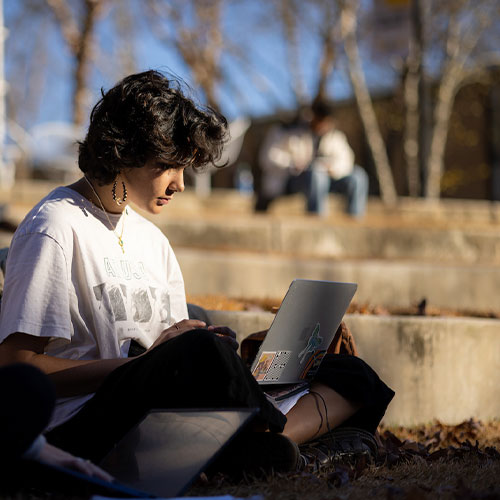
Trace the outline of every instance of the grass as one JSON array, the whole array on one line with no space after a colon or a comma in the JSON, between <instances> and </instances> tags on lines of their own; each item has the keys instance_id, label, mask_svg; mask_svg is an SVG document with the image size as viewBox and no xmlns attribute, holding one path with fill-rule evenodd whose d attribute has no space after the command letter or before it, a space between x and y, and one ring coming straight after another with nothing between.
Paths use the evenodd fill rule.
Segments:
<instances>
[{"instance_id":1,"label":"grass","mask_svg":"<svg viewBox=\"0 0 500 500\"><path fill-rule=\"evenodd\" d=\"M500 460L483 460L473 457L450 461L443 459L430 463L416 457L392 467L384 466L370 466L358 477L350 477L344 469L332 470L319 477L311 474L281 475L270 476L264 480L254 480L250 478L235 485L224 482L214 482L203 487L197 486L187 493L193 495L213 495L227 494L244 497L261 493L266 499L285 500L297 499L318 500L366 500L389 500L396 499L413 500L442 499L446 500L485 499L500 499Z\"/></svg>"},{"instance_id":2,"label":"grass","mask_svg":"<svg viewBox=\"0 0 500 500\"><path fill-rule=\"evenodd\" d=\"M187 492L188 496L211 496L228 494L238 497L261 495L267 500L290 500L294 499L323 500L427 500L435 499L452 500L500 500L500 420L486 423L470 420L454 426L435 422L429 425L410 428L379 428L381 451L377 465L362 463L352 466L339 464L331 466L317 474L307 472L269 475L263 478L247 477L235 484L220 473L209 480L199 481ZM0 500L80 500L89 496L69 496L24 490L14 494L1 496Z\"/></svg>"},{"instance_id":3,"label":"grass","mask_svg":"<svg viewBox=\"0 0 500 500\"><path fill-rule=\"evenodd\" d=\"M478 500L500 500L500 420L485 424L478 421L470 420L454 426L446 425L439 422L413 428L380 428L382 452L377 465L360 464L356 467L341 465L333 466L317 475L307 473L274 475L264 479L248 478L236 484L232 484L223 477L216 477L204 485L199 483L188 493L194 496L205 495L228 494L245 497L261 493L267 500L309 499L314 500L379 500L426 500L430 499L459 500L473 499Z\"/></svg>"}]
</instances>

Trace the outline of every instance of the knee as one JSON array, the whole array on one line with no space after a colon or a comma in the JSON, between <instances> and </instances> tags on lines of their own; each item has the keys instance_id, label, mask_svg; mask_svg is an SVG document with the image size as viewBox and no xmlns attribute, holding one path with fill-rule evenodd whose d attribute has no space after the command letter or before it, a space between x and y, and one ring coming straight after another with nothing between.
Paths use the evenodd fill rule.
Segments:
<instances>
[{"instance_id":1,"label":"knee","mask_svg":"<svg viewBox=\"0 0 500 500\"><path fill-rule=\"evenodd\" d=\"M0 369L0 396L2 403L0 407L0 420L7 430L7 435L4 435L4 450L17 454L27 449L30 444L38 434L42 432L49 422L55 403L55 393L53 387L48 378L39 370L29 365L15 364Z\"/></svg>"},{"instance_id":2,"label":"knee","mask_svg":"<svg viewBox=\"0 0 500 500\"><path fill-rule=\"evenodd\" d=\"M356 189L360 191L368 191L369 183L369 179L367 174L365 170L361 167L355 165L351 177L351 182Z\"/></svg>"},{"instance_id":3,"label":"knee","mask_svg":"<svg viewBox=\"0 0 500 500\"><path fill-rule=\"evenodd\" d=\"M42 418L48 422L55 404L55 391L48 377L35 367L25 364L14 364L1 369L2 393L2 399L11 401L23 414L30 414L35 410Z\"/></svg>"},{"instance_id":4,"label":"knee","mask_svg":"<svg viewBox=\"0 0 500 500\"><path fill-rule=\"evenodd\" d=\"M179 353L188 352L192 353L196 351L210 349L216 340L216 336L212 332L205 329L193 329L195 330L188 331L169 340L158 346L154 351L163 352L161 351L170 352L174 351Z\"/></svg>"},{"instance_id":5,"label":"knee","mask_svg":"<svg viewBox=\"0 0 500 500\"><path fill-rule=\"evenodd\" d=\"M328 172L322 169L314 167L307 171L310 176L310 182L319 186L325 186L329 185L330 181L330 176Z\"/></svg>"}]
</instances>

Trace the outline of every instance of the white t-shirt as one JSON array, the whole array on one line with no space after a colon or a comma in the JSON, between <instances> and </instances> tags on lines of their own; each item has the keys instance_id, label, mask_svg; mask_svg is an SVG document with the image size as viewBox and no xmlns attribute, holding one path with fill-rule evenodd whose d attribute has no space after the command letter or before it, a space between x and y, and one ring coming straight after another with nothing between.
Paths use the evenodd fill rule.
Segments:
<instances>
[{"instance_id":1,"label":"white t-shirt","mask_svg":"<svg viewBox=\"0 0 500 500\"><path fill-rule=\"evenodd\" d=\"M0 343L12 333L19 332L41 337L51 337L46 349L46 354L64 358L79 360L126 357L132 338L145 347L149 347L163 330L188 316L182 274L172 249L167 239L156 226L127 206L127 215L107 214L113 224L117 224L115 235L104 212L69 187L61 187L56 189L33 208L16 231L9 250L0 318ZM59 425L75 413L92 395L59 399L49 428ZM123 225L124 254L119 246L117 236L122 230Z\"/></svg>"}]
</instances>

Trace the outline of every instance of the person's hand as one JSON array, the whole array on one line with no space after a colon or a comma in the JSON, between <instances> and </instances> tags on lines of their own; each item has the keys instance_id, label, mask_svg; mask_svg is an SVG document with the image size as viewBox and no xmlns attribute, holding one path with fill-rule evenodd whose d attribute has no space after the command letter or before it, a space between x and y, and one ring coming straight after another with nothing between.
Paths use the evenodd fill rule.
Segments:
<instances>
[{"instance_id":1,"label":"person's hand","mask_svg":"<svg viewBox=\"0 0 500 500\"><path fill-rule=\"evenodd\" d=\"M208 326L208 330L213 332L222 340L228 343L235 351L238 349L239 345L236 339L236 333L227 326Z\"/></svg>"},{"instance_id":2,"label":"person's hand","mask_svg":"<svg viewBox=\"0 0 500 500\"><path fill-rule=\"evenodd\" d=\"M45 443L37 459L39 461L47 464L69 468L87 475L95 477L110 482L114 481L114 478L89 460L77 457L67 452L48 443Z\"/></svg>"},{"instance_id":3,"label":"person's hand","mask_svg":"<svg viewBox=\"0 0 500 500\"><path fill-rule=\"evenodd\" d=\"M206 323L202 321L198 320L188 319L184 319L175 324L168 328L162 331L160 335L148 350L149 351L168 340L189 331L200 328L206 328Z\"/></svg>"}]
</instances>

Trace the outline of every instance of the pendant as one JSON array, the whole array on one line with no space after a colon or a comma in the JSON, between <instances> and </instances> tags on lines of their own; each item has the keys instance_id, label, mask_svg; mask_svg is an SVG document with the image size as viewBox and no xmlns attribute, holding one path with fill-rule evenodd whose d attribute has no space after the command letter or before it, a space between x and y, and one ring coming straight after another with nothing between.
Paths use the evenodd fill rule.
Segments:
<instances>
[{"instance_id":1,"label":"pendant","mask_svg":"<svg viewBox=\"0 0 500 500\"><path fill-rule=\"evenodd\" d=\"M124 245L123 241L121 237L119 237L118 240L119 245L121 248L123 254L125 253L124 249Z\"/></svg>"}]
</instances>

